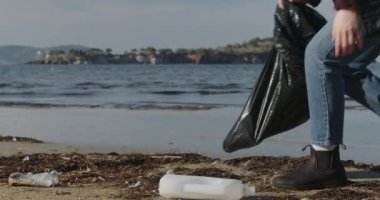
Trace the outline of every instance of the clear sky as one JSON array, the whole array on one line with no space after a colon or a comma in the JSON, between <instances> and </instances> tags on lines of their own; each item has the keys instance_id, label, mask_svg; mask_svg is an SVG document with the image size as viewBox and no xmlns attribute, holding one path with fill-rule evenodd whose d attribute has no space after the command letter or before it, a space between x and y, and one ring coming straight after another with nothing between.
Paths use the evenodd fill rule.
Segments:
<instances>
[{"instance_id":1,"label":"clear sky","mask_svg":"<svg viewBox=\"0 0 380 200\"><path fill-rule=\"evenodd\" d=\"M16 44L43 47L66 44L79 44L92 47L111 48L119 52L126 50L148 46L153 46L159 48L180 48L213 47L236 42L240 42L255 37L267 37L272 35L273 23L273 16L276 0L0 0L0 45ZM331 18L333 11L331 0L325 0L319 9L327 18Z\"/></svg>"}]
</instances>

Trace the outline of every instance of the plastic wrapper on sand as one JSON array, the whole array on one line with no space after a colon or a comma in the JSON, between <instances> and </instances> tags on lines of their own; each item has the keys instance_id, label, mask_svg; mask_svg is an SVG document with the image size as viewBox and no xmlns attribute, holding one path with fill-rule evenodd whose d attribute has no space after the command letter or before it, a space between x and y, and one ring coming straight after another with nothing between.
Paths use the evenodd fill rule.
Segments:
<instances>
[{"instance_id":1,"label":"plastic wrapper on sand","mask_svg":"<svg viewBox=\"0 0 380 200\"><path fill-rule=\"evenodd\" d=\"M36 174L25 174L17 172L18 173L13 173L9 176L8 181L10 185L15 186L25 186L46 187L51 187L56 185L59 184L59 176L58 178L59 173L55 171L51 171L53 172L47 173L48 172Z\"/></svg>"}]
</instances>

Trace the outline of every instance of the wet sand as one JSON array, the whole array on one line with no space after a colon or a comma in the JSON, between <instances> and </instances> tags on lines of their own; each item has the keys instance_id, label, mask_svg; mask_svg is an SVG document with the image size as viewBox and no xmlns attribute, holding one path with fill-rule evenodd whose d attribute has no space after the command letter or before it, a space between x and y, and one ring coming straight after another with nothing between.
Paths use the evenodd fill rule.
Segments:
<instances>
[{"instance_id":1,"label":"wet sand","mask_svg":"<svg viewBox=\"0 0 380 200\"><path fill-rule=\"evenodd\" d=\"M309 143L309 124L307 123L295 129L266 140L259 146L231 154L223 153L222 142L240 113L241 107L230 107L218 109L193 111L171 110L143 110L109 109L52 108L48 109L16 108L0 108L0 135L8 135L35 138L49 143L66 145L72 148L80 148L85 146L95 151L100 150L104 151L153 153L157 152L166 153L198 153L209 156L227 159L257 155L274 156L302 156L308 154L300 150ZM380 163L378 155L380 151L380 118L369 111L358 109L351 109L346 111L345 131L345 143L347 150L342 152L342 159L351 160L369 163Z\"/></svg>"}]
</instances>

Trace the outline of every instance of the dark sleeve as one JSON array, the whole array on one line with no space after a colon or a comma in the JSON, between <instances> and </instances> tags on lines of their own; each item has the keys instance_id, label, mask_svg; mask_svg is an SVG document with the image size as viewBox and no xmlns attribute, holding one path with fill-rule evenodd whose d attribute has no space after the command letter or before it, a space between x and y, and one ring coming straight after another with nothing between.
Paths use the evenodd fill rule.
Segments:
<instances>
[{"instance_id":1,"label":"dark sleeve","mask_svg":"<svg viewBox=\"0 0 380 200\"><path fill-rule=\"evenodd\" d=\"M335 7L337 10L346 8L351 7L356 5L356 4L355 0L334 0Z\"/></svg>"}]
</instances>

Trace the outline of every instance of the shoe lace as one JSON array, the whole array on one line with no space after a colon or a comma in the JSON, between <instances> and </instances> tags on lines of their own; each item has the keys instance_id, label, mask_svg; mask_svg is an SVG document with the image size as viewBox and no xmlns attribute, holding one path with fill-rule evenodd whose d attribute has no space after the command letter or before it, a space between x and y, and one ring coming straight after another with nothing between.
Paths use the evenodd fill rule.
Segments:
<instances>
[{"instance_id":1,"label":"shoe lace","mask_svg":"<svg viewBox=\"0 0 380 200\"><path fill-rule=\"evenodd\" d=\"M313 145L306 145L306 146L302 148L303 153L309 146L310 150L312 147L312 146Z\"/></svg>"}]
</instances>

